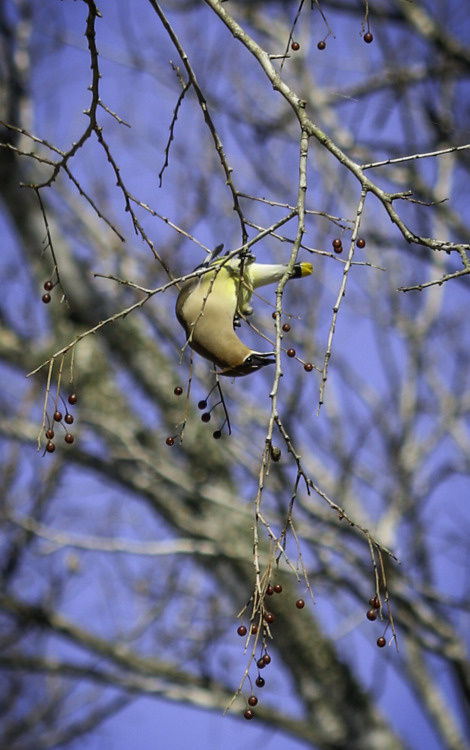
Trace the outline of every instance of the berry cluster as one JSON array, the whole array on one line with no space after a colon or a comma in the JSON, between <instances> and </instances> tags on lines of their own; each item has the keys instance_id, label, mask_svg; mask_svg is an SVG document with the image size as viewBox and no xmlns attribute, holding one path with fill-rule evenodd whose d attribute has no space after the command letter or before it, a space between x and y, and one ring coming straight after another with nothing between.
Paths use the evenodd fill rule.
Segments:
<instances>
[{"instance_id":1,"label":"berry cluster","mask_svg":"<svg viewBox=\"0 0 470 750\"><path fill-rule=\"evenodd\" d=\"M305 363L296 356L296 350L293 348L289 348L285 350L288 357L291 358L295 358L303 364L305 372L311 372L313 369L313 365L309 362ZM291 325L287 322L282 325L282 329L283 333L289 333L291 330ZM277 319L277 313L275 310L272 314L273 321Z\"/></svg>"},{"instance_id":2,"label":"berry cluster","mask_svg":"<svg viewBox=\"0 0 470 750\"><path fill-rule=\"evenodd\" d=\"M256 688L263 688L267 681L261 676L260 672L266 668L272 661L271 655L268 652L266 637L270 627L275 621L275 615L270 611L263 609L262 614L255 611L251 617L259 616L259 624L252 622L248 632L248 628L243 623L238 626L237 633L240 637L248 636L248 640L252 637L258 634L260 625L262 628L262 643L260 656L255 661L258 672L255 682ZM258 697L252 692L247 700L248 706L244 712L244 716L248 721L255 717L255 713L252 709L258 704ZM266 585L265 596L271 596L274 594L282 594L283 588L280 583ZM296 601L296 609L303 609L305 605L303 598Z\"/></svg>"},{"instance_id":3,"label":"berry cluster","mask_svg":"<svg viewBox=\"0 0 470 750\"><path fill-rule=\"evenodd\" d=\"M45 304L49 304L51 301L51 291L53 290L54 286L54 282L50 279L46 281L45 281L43 285L45 292L42 297L42 302Z\"/></svg>"},{"instance_id":4,"label":"berry cluster","mask_svg":"<svg viewBox=\"0 0 470 750\"><path fill-rule=\"evenodd\" d=\"M363 41L368 44L370 44L373 40L373 36L369 29L363 36ZM322 51L326 49L326 41L325 39L318 41L317 46L318 50ZM294 49L294 45L295 43L292 44L292 49Z\"/></svg>"},{"instance_id":5,"label":"berry cluster","mask_svg":"<svg viewBox=\"0 0 470 750\"><path fill-rule=\"evenodd\" d=\"M225 417L221 426L213 432L213 438L217 440L221 438L224 427L227 426L228 433L231 434L231 428L228 413L223 396L220 384L216 382L215 386L210 390L206 397L198 402L198 409L202 411L201 420L204 423L209 423L211 420L211 413L217 406L222 406ZM208 409L208 400L213 391L217 389L221 398ZM171 447L175 444L176 438L182 436L182 430L176 435L166 437L166 444ZM179 385L174 388L174 395L180 397L183 393L183 388Z\"/></svg>"},{"instance_id":6,"label":"berry cluster","mask_svg":"<svg viewBox=\"0 0 470 750\"><path fill-rule=\"evenodd\" d=\"M367 611L366 616L368 620L374 622L377 618L377 614L381 607L381 603L379 597L376 595L369 599L369 604L371 608ZM382 649L386 644L386 640L384 636L380 636L377 640L377 646Z\"/></svg>"},{"instance_id":7,"label":"berry cluster","mask_svg":"<svg viewBox=\"0 0 470 750\"><path fill-rule=\"evenodd\" d=\"M213 388L205 399L200 400L197 405L199 410L203 412L201 415L201 421L206 424L210 422L211 418L211 412L221 404L225 412L225 418L221 426L217 429L213 431L213 438L217 440L221 438L223 430L226 424L230 433L230 426L227 413L222 396L209 410L207 400L212 392Z\"/></svg>"},{"instance_id":8,"label":"berry cluster","mask_svg":"<svg viewBox=\"0 0 470 750\"><path fill-rule=\"evenodd\" d=\"M68 429L74 422L74 417L69 411L64 401L66 411L64 415L57 407L53 414L53 418L51 423L45 431L45 436L47 440L45 451L52 454L56 448L54 441L55 433L53 426L54 423L61 424L65 431L64 440L65 443L70 445L74 443L74 436ZM68 405L74 405L77 403L78 399L76 393L71 393L68 397Z\"/></svg>"},{"instance_id":9,"label":"berry cluster","mask_svg":"<svg viewBox=\"0 0 470 750\"><path fill-rule=\"evenodd\" d=\"M342 242L341 238L337 237L332 242L333 249L335 253L340 254L343 252ZM356 246L362 250L366 245L366 241L362 238L358 238L356 241Z\"/></svg>"}]
</instances>

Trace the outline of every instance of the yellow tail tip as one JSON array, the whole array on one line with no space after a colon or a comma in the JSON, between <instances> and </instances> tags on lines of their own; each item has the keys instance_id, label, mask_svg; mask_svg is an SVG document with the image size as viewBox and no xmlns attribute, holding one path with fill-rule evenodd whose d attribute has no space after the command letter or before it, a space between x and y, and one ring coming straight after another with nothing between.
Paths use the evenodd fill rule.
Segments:
<instances>
[{"instance_id":1,"label":"yellow tail tip","mask_svg":"<svg viewBox=\"0 0 470 750\"><path fill-rule=\"evenodd\" d=\"M300 272L301 277L310 276L313 272L313 266L311 263L307 262L301 262L300 264L299 262L300 270L301 274Z\"/></svg>"}]
</instances>

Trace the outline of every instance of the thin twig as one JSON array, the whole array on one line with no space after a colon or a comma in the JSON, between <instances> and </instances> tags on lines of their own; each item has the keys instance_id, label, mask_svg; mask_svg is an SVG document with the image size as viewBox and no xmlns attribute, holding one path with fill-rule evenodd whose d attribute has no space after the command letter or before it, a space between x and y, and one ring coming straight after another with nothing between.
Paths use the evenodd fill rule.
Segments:
<instances>
[{"instance_id":1,"label":"thin twig","mask_svg":"<svg viewBox=\"0 0 470 750\"><path fill-rule=\"evenodd\" d=\"M206 123L213 139L215 148L224 171L226 184L232 193L233 207L239 218L242 232L242 242L246 243L248 237L245 225L243 212L239 203L238 196L232 177L232 169L228 163L223 145L210 113L206 99L200 86L195 73L191 65L187 54L181 44L171 24L167 18L159 4L156 0L149 0L150 4L156 12L176 49L188 74L189 80L194 89Z\"/></svg>"},{"instance_id":2,"label":"thin twig","mask_svg":"<svg viewBox=\"0 0 470 750\"><path fill-rule=\"evenodd\" d=\"M324 358L324 363L322 373L322 378L320 386L318 407L317 410L317 417L323 402L325 389L328 376L329 363L332 352L332 346L339 310L345 294L348 277L352 265L356 241L359 229L363 211L367 192L363 188L357 210L356 218L351 237L348 256L343 271L342 279L335 304L333 308L333 313Z\"/></svg>"}]
</instances>

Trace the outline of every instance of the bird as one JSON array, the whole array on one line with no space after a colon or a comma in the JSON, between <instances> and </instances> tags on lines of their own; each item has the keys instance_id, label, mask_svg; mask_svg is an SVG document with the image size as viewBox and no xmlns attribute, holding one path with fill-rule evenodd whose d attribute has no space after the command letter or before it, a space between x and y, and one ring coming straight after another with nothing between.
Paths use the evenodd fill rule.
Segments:
<instances>
[{"instance_id":1,"label":"bird","mask_svg":"<svg viewBox=\"0 0 470 750\"><path fill-rule=\"evenodd\" d=\"M219 244L205 261L196 269L213 268L203 275L192 278L183 283L176 302L176 316L185 331L188 344L194 351L214 364L219 375L238 377L247 375L275 362L275 352L260 352L247 347L236 334L234 326L239 325L239 317L249 315L253 312L250 302L254 289L269 284L278 282L286 273L287 265L257 263L254 255L248 253L234 258L218 258L224 246ZM290 278L301 278L309 275L314 271L311 263L302 262L294 265Z\"/></svg>"}]
</instances>

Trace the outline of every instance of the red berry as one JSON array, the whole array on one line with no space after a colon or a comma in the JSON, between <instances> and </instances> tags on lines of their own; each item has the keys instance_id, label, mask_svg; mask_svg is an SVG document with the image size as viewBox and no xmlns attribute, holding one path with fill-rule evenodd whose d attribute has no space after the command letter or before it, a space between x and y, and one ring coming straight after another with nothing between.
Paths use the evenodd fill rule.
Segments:
<instances>
[{"instance_id":1,"label":"red berry","mask_svg":"<svg viewBox=\"0 0 470 750\"><path fill-rule=\"evenodd\" d=\"M270 584L269 584L266 589L266 595L270 596L273 594L274 590L273 586Z\"/></svg>"},{"instance_id":2,"label":"red berry","mask_svg":"<svg viewBox=\"0 0 470 750\"><path fill-rule=\"evenodd\" d=\"M362 249L363 248L366 246L366 242L365 239L361 238L358 238L356 242L357 247Z\"/></svg>"},{"instance_id":3,"label":"red berry","mask_svg":"<svg viewBox=\"0 0 470 750\"><path fill-rule=\"evenodd\" d=\"M257 687L261 688L265 686L265 679L260 676L258 676L255 681L255 683Z\"/></svg>"},{"instance_id":4,"label":"red berry","mask_svg":"<svg viewBox=\"0 0 470 750\"><path fill-rule=\"evenodd\" d=\"M272 319L274 319L275 320L277 316L277 311L274 311L272 314Z\"/></svg>"},{"instance_id":5,"label":"red berry","mask_svg":"<svg viewBox=\"0 0 470 750\"><path fill-rule=\"evenodd\" d=\"M317 47L320 50L324 50L326 47L326 42L323 40L322 40L318 42Z\"/></svg>"},{"instance_id":6,"label":"red berry","mask_svg":"<svg viewBox=\"0 0 470 750\"><path fill-rule=\"evenodd\" d=\"M273 613L269 612L267 612L264 617L265 621L269 624L271 624L274 622L275 618Z\"/></svg>"},{"instance_id":7,"label":"red berry","mask_svg":"<svg viewBox=\"0 0 470 750\"><path fill-rule=\"evenodd\" d=\"M55 450L55 444L50 441L49 441L46 446L46 451L50 453L53 453Z\"/></svg>"},{"instance_id":8,"label":"red berry","mask_svg":"<svg viewBox=\"0 0 470 750\"><path fill-rule=\"evenodd\" d=\"M271 658L269 654L265 654L263 657L263 661L265 665L268 665L270 662L271 664Z\"/></svg>"},{"instance_id":9,"label":"red berry","mask_svg":"<svg viewBox=\"0 0 470 750\"><path fill-rule=\"evenodd\" d=\"M339 254L342 253L343 249L342 242L340 238L335 238L332 243L333 247L335 253Z\"/></svg>"},{"instance_id":10,"label":"red berry","mask_svg":"<svg viewBox=\"0 0 470 750\"><path fill-rule=\"evenodd\" d=\"M373 596L375 597L371 597L371 598L369 601L370 606L374 608L375 609L379 609L380 607L380 602L377 596Z\"/></svg>"},{"instance_id":11,"label":"red berry","mask_svg":"<svg viewBox=\"0 0 470 750\"><path fill-rule=\"evenodd\" d=\"M246 635L247 633L247 629L244 625L240 625L237 630L238 635L242 637Z\"/></svg>"},{"instance_id":12,"label":"red berry","mask_svg":"<svg viewBox=\"0 0 470 750\"><path fill-rule=\"evenodd\" d=\"M291 348L287 350L287 356L291 358L294 358L296 354L295 349Z\"/></svg>"},{"instance_id":13,"label":"red berry","mask_svg":"<svg viewBox=\"0 0 470 750\"><path fill-rule=\"evenodd\" d=\"M67 444L72 444L74 441L74 436L70 433L66 433L64 440Z\"/></svg>"},{"instance_id":14,"label":"red berry","mask_svg":"<svg viewBox=\"0 0 470 750\"><path fill-rule=\"evenodd\" d=\"M252 634L256 634L258 631L258 626L256 624L252 624L251 628L251 632Z\"/></svg>"},{"instance_id":15,"label":"red berry","mask_svg":"<svg viewBox=\"0 0 470 750\"><path fill-rule=\"evenodd\" d=\"M263 659L263 657L260 657L257 661L257 666L260 670L265 668L266 665Z\"/></svg>"},{"instance_id":16,"label":"red berry","mask_svg":"<svg viewBox=\"0 0 470 750\"><path fill-rule=\"evenodd\" d=\"M299 609L303 609L305 605L305 603L303 599L298 599L296 602L296 607Z\"/></svg>"},{"instance_id":17,"label":"red berry","mask_svg":"<svg viewBox=\"0 0 470 750\"><path fill-rule=\"evenodd\" d=\"M42 302L45 304L49 304L51 300L51 296L49 293L45 293L42 297Z\"/></svg>"},{"instance_id":18,"label":"red berry","mask_svg":"<svg viewBox=\"0 0 470 750\"><path fill-rule=\"evenodd\" d=\"M73 405L77 403L78 399L77 395L75 393L71 393L68 397L68 400L69 404Z\"/></svg>"},{"instance_id":19,"label":"red berry","mask_svg":"<svg viewBox=\"0 0 470 750\"><path fill-rule=\"evenodd\" d=\"M379 648L383 648L386 644L386 641L385 637L382 636L377 639L377 645Z\"/></svg>"},{"instance_id":20,"label":"red berry","mask_svg":"<svg viewBox=\"0 0 470 750\"><path fill-rule=\"evenodd\" d=\"M258 701L257 697L255 695L251 695L248 699L248 704L253 707L257 705Z\"/></svg>"},{"instance_id":21,"label":"red berry","mask_svg":"<svg viewBox=\"0 0 470 750\"><path fill-rule=\"evenodd\" d=\"M71 424L74 422L74 418L72 414L68 413L65 414L64 420L67 424Z\"/></svg>"},{"instance_id":22,"label":"red berry","mask_svg":"<svg viewBox=\"0 0 470 750\"><path fill-rule=\"evenodd\" d=\"M46 291L49 292L53 289L54 285L52 281L53 280L47 280L44 284L43 286Z\"/></svg>"},{"instance_id":23,"label":"red berry","mask_svg":"<svg viewBox=\"0 0 470 750\"><path fill-rule=\"evenodd\" d=\"M291 327L289 323L284 323L282 327L282 330L285 332L289 332L291 329Z\"/></svg>"},{"instance_id":24,"label":"red berry","mask_svg":"<svg viewBox=\"0 0 470 750\"><path fill-rule=\"evenodd\" d=\"M365 33L363 38L365 43L371 43L373 40L373 36L371 32L369 31Z\"/></svg>"},{"instance_id":25,"label":"red berry","mask_svg":"<svg viewBox=\"0 0 470 750\"><path fill-rule=\"evenodd\" d=\"M244 713L244 715L245 719L250 720L254 717L254 712L250 709L246 709Z\"/></svg>"},{"instance_id":26,"label":"red berry","mask_svg":"<svg viewBox=\"0 0 470 750\"><path fill-rule=\"evenodd\" d=\"M282 590L282 585L278 583L279 584L275 584L274 589L275 593L281 593L283 589Z\"/></svg>"},{"instance_id":27,"label":"red berry","mask_svg":"<svg viewBox=\"0 0 470 750\"><path fill-rule=\"evenodd\" d=\"M291 45L291 49L294 51L298 51L300 49L300 45L298 42L294 41L293 41Z\"/></svg>"},{"instance_id":28,"label":"red berry","mask_svg":"<svg viewBox=\"0 0 470 750\"><path fill-rule=\"evenodd\" d=\"M58 410L57 409L54 413L53 417L54 421L59 422L62 420L62 413Z\"/></svg>"},{"instance_id":29,"label":"red berry","mask_svg":"<svg viewBox=\"0 0 470 750\"><path fill-rule=\"evenodd\" d=\"M313 365L310 363L306 363L304 366L304 370L308 372L311 372L313 369Z\"/></svg>"},{"instance_id":30,"label":"red berry","mask_svg":"<svg viewBox=\"0 0 470 750\"><path fill-rule=\"evenodd\" d=\"M211 416L209 412L206 412L201 415L201 421L205 422L203 423L207 423L210 421L211 417Z\"/></svg>"},{"instance_id":31,"label":"red berry","mask_svg":"<svg viewBox=\"0 0 470 750\"><path fill-rule=\"evenodd\" d=\"M50 428L46 430L45 435L48 440L52 440L54 436L54 430Z\"/></svg>"},{"instance_id":32,"label":"red berry","mask_svg":"<svg viewBox=\"0 0 470 750\"><path fill-rule=\"evenodd\" d=\"M375 621L377 618L377 614L375 609L369 609L371 610L367 611L366 616L369 621Z\"/></svg>"},{"instance_id":33,"label":"red berry","mask_svg":"<svg viewBox=\"0 0 470 750\"><path fill-rule=\"evenodd\" d=\"M181 386L176 386L174 389L174 393L176 396L180 396L183 392L183 390Z\"/></svg>"},{"instance_id":34,"label":"red berry","mask_svg":"<svg viewBox=\"0 0 470 750\"><path fill-rule=\"evenodd\" d=\"M166 438L166 444L169 446L173 446L175 442L175 440L173 436L170 436Z\"/></svg>"}]
</instances>

